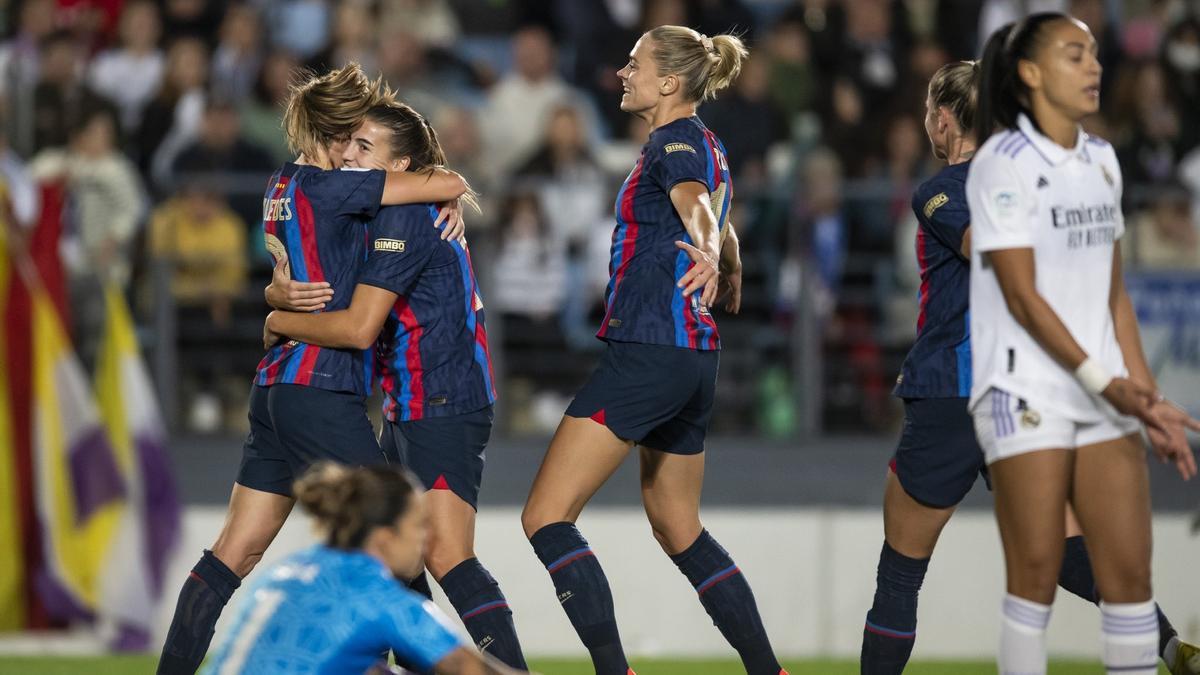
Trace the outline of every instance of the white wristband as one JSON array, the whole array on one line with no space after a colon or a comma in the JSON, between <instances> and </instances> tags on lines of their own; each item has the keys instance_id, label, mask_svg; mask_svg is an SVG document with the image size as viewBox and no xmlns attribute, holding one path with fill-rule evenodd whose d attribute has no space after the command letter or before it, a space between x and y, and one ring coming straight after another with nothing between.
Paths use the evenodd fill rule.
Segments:
<instances>
[{"instance_id":1,"label":"white wristband","mask_svg":"<svg viewBox=\"0 0 1200 675\"><path fill-rule=\"evenodd\" d=\"M1093 394L1099 395L1109 384L1115 378L1101 364L1089 357L1080 364L1074 372L1074 376L1084 389Z\"/></svg>"}]
</instances>

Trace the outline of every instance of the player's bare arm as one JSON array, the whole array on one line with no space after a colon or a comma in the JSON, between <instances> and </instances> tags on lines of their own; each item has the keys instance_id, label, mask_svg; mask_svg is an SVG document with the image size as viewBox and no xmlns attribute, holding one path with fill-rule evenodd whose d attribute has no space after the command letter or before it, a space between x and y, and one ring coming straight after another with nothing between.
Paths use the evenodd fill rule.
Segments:
<instances>
[{"instance_id":1,"label":"player's bare arm","mask_svg":"<svg viewBox=\"0 0 1200 675\"><path fill-rule=\"evenodd\" d=\"M676 241L677 246L686 252L695 263L677 284L683 289L684 296L703 289L700 301L703 306L711 306L716 299L720 252L719 233L716 219L712 212L710 195L706 185L692 181L685 181L672 188L670 192L671 201L694 245Z\"/></svg>"},{"instance_id":2,"label":"player's bare arm","mask_svg":"<svg viewBox=\"0 0 1200 675\"><path fill-rule=\"evenodd\" d=\"M346 309L332 312L310 313L275 311L268 315L264 328L264 344L269 347L284 337L324 347L351 349L366 349L373 344L397 298L395 293L374 286L359 284L355 288L350 307Z\"/></svg>"},{"instance_id":3,"label":"player's bare arm","mask_svg":"<svg viewBox=\"0 0 1200 675\"><path fill-rule=\"evenodd\" d=\"M1033 252L1029 247L988 251L987 256L994 269L1008 308L1014 318L1049 355L1070 372L1074 372L1088 357L1060 318L1037 290ZM1101 393L1116 409L1124 414L1135 415L1149 426L1162 430L1162 424L1152 410L1156 395L1153 389L1129 378L1115 377Z\"/></svg>"}]
</instances>

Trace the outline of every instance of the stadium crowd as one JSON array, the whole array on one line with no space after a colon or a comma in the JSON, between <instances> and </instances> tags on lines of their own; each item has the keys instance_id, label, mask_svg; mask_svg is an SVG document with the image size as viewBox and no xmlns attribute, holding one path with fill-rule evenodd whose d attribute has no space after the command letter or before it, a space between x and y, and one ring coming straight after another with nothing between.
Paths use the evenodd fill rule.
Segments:
<instances>
[{"instance_id":1,"label":"stadium crowd","mask_svg":"<svg viewBox=\"0 0 1200 675\"><path fill-rule=\"evenodd\" d=\"M453 167L481 194L482 212L468 216L468 232L482 276L509 430L531 430L557 420L565 396L589 370L599 344L594 338L605 286L614 194L648 133L642 123L620 112L618 70L638 34L652 26L683 23L710 34L732 29L742 32L753 53L734 89L700 111L727 146L737 192L732 220L741 236L747 272L742 316L720 318L726 345L716 427L785 435L795 428L795 333L805 320L822 346L825 424L885 427L897 418L889 393L900 359L913 336L917 283L911 191L938 168L922 133L926 82L943 62L977 57L982 36L1026 10L1059 9L1085 20L1099 40L1104 73L1102 115L1089 120L1089 131L1114 142L1126 177L1127 251L1136 266L1200 270L1200 2L1177 0L515 0L244 0L20 0L8 5L0 62L3 127L0 175L14 220L23 228L54 226L67 278L77 347L85 361L94 357L102 282L120 283L137 300L141 322L152 329L158 312L174 312L183 422L199 430L238 426L244 415L246 382L259 355L263 294L272 269L260 236L262 186L278 164L291 159L278 123L289 83L301 68L319 72L356 60L432 121Z\"/></svg>"}]
</instances>

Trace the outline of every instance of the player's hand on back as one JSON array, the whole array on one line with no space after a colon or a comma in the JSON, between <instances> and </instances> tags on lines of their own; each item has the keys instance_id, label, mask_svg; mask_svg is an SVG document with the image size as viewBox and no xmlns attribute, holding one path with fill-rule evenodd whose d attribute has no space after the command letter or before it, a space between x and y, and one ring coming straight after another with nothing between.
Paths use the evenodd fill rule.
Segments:
<instances>
[{"instance_id":1,"label":"player's hand on back","mask_svg":"<svg viewBox=\"0 0 1200 675\"><path fill-rule=\"evenodd\" d=\"M700 303L702 307L710 307L716 302L719 272L718 267L717 256L702 250L692 245L682 241L676 241L676 246L687 253L693 264L678 282L677 286L683 289L683 295L688 296L697 291L701 291Z\"/></svg>"},{"instance_id":2,"label":"player's hand on back","mask_svg":"<svg viewBox=\"0 0 1200 675\"><path fill-rule=\"evenodd\" d=\"M264 321L263 332L263 345L265 349L269 349L273 347L282 340L284 336L278 334L270 329L272 317L276 312L272 311L268 315Z\"/></svg>"},{"instance_id":3,"label":"player's hand on back","mask_svg":"<svg viewBox=\"0 0 1200 675\"><path fill-rule=\"evenodd\" d=\"M324 309L333 296L333 290L328 282L302 282L291 279L288 270L288 259L284 254L278 260L273 270L271 283L263 290L267 304L278 310L309 312Z\"/></svg>"},{"instance_id":4,"label":"player's hand on back","mask_svg":"<svg viewBox=\"0 0 1200 675\"><path fill-rule=\"evenodd\" d=\"M718 302L724 300L726 311L736 315L740 310L742 287L742 275L743 269L740 257L740 244L730 225L729 235L722 244L719 263Z\"/></svg>"},{"instance_id":5,"label":"player's hand on back","mask_svg":"<svg viewBox=\"0 0 1200 675\"><path fill-rule=\"evenodd\" d=\"M454 241L460 238L465 232L465 224L460 200L456 199L452 201L440 204L439 214L434 224L435 228L445 222L445 227L441 233L441 240Z\"/></svg>"},{"instance_id":6,"label":"player's hand on back","mask_svg":"<svg viewBox=\"0 0 1200 675\"><path fill-rule=\"evenodd\" d=\"M1197 474L1197 466L1195 457L1187 438L1187 431L1200 432L1200 423L1179 406L1164 398L1155 403L1153 411L1166 428L1166 431L1147 427L1147 433L1156 456L1164 463L1173 462L1184 480L1188 480Z\"/></svg>"}]
</instances>

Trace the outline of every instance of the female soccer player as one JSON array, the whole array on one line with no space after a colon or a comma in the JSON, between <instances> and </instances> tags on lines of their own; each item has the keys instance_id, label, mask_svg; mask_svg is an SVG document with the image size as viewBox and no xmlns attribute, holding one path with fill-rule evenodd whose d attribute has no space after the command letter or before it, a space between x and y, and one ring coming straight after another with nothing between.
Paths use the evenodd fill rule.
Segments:
<instances>
[{"instance_id":1,"label":"female soccer player","mask_svg":"<svg viewBox=\"0 0 1200 675\"><path fill-rule=\"evenodd\" d=\"M971 384L969 332L967 322L970 226L964 187L970 160L976 149L973 125L976 111L978 67L976 62L957 62L943 66L929 82L925 127L935 155L949 165L915 191L912 206L919 223L916 247L922 279L917 339L903 366L894 394L904 398L906 422L887 477L884 505L885 541L880 556L874 601L865 621L860 672L869 675L900 674L905 668L915 640L917 597L932 553L942 529L981 473L987 480L986 466L967 407ZM1066 546L1058 585L1093 603L1099 601L1084 541L1073 518L1068 518ZM1195 673L1188 663L1197 653L1196 647L1179 641L1168 619L1159 611L1160 654L1174 675Z\"/></svg>"},{"instance_id":2,"label":"female soccer player","mask_svg":"<svg viewBox=\"0 0 1200 675\"><path fill-rule=\"evenodd\" d=\"M698 592L700 601L751 674L781 673L764 629L749 584L723 548L704 530L698 514L704 467L703 442L712 409L720 343L710 309L717 296L719 258L734 286L740 279L740 262L733 236L720 243L727 224L732 187L722 144L696 115L697 105L732 83L748 53L738 38L726 34L710 38L685 27L661 26L642 35L618 75L624 88L621 109L647 121L653 129L638 161L618 194L606 312L598 336L608 344L602 362L567 410L536 477L522 515L524 530L551 576L563 608L591 655L597 675L626 675L629 670L615 622L612 595L600 564L574 524L585 504L636 444L640 446L642 499L656 539Z\"/></svg>"},{"instance_id":3,"label":"female soccer player","mask_svg":"<svg viewBox=\"0 0 1200 675\"><path fill-rule=\"evenodd\" d=\"M422 545L426 535L426 514L418 488L398 468L385 467L346 468L328 462L315 468L295 485L295 494L302 507L314 517L326 542L295 554L265 572L244 597L230 633L203 672L213 675L252 673L364 673L382 665L380 656L390 649L407 666L446 675L506 674L517 673L466 645L448 628L448 619L427 599L401 586L395 578L411 578L421 572Z\"/></svg>"},{"instance_id":4,"label":"female soccer player","mask_svg":"<svg viewBox=\"0 0 1200 675\"><path fill-rule=\"evenodd\" d=\"M496 582L475 556L473 546L477 503L495 396L482 304L465 239L442 241L431 225L438 213L430 204L386 207L370 222L368 256L347 309L317 313L273 312L266 321L264 341L271 345L282 336L329 348L366 349L377 342L386 421L381 440L385 450L396 453L407 468L415 472L427 490L425 502L431 528L425 559L427 568L443 588L478 646L512 667L526 667L508 605ZM418 113L402 103L372 107L345 151L346 166L426 173L445 161L436 133Z\"/></svg>"},{"instance_id":5,"label":"female soccer player","mask_svg":"<svg viewBox=\"0 0 1200 675\"><path fill-rule=\"evenodd\" d=\"M973 382L970 407L994 484L996 512L1006 559L1007 583L998 663L1002 673L1044 673L1047 665L1044 638L1063 554L1063 509L1070 502L1085 533L1101 602L1105 663L1109 673L1155 673L1159 633L1150 580L1151 531L1149 489L1139 419L1158 437L1153 447L1161 459L1174 461L1186 479L1197 470L1183 431L1200 425L1159 396L1141 348L1135 315L1123 284L1120 248L1115 245L1123 233L1120 169L1111 146L1082 132L1079 121L1099 108L1100 71L1094 38L1083 24L1066 15L1039 12L992 34L983 57L976 136L985 140L969 169L966 190L972 224L970 297Z\"/></svg>"},{"instance_id":6,"label":"female soccer player","mask_svg":"<svg viewBox=\"0 0 1200 675\"><path fill-rule=\"evenodd\" d=\"M272 347L260 364L250 398L250 432L244 445L242 462L232 493L226 521L211 551L206 551L183 586L159 665L159 673L193 673L202 660L221 609L275 537L292 507L291 484L311 463L324 458L357 465L386 463L365 412L365 398L371 387L372 359L361 351L327 349L295 342ZM348 306L351 286L364 255L364 223L384 204L454 200L468 189L459 175L440 169L429 176L378 171L334 171L350 132L357 127L368 109L391 96L379 80L369 81L356 63L294 87L286 109L284 127L298 161L286 164L271 178L264 201L264 235L268 249L278 258L286 255L292 276L306 282L328 282L334 292L330 308Z\"/></svg>"}]
</instances>

